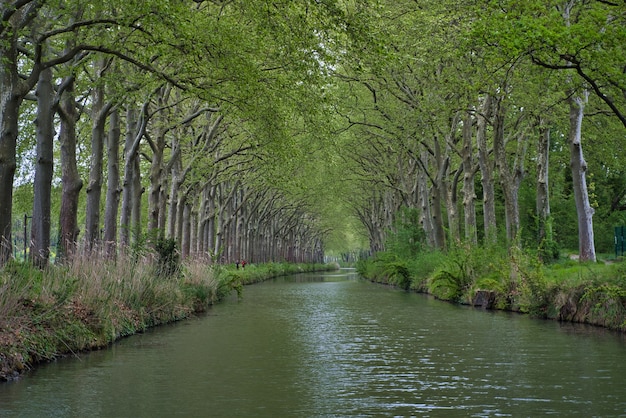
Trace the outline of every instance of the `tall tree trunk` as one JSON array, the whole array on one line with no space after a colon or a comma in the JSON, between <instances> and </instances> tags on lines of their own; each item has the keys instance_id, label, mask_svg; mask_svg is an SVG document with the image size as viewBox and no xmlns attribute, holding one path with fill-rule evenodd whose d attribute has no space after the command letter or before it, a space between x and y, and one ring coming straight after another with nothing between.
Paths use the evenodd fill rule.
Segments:
<instances>
[{"instance_id":1,"label":"tall tree trunk","mask_svg":"<svg viewBox=\"0 0 626 418\"><path fill-rule=\"evenodd\" d=\"M217 188L214 184L210 189L208 199L207 220L206 235L206 242L204 246L205 250L204 251L205 253L209 253L210 257L215 255L213 251L215 247L216 237L216 204L215 199Z\"/></svg>"},{"instance_id":2,"label":"tall tree trunk","mask_svg":"<svg viewBox=\"0 0 626 418\"><path fill-rule=\"evenodd\" d=\"M119 198L121 191L120 186L119 159L120 133L120 125L119 110L116 108L111 111L109 122L109 133L107 137L107 191L105 205L104 234L104 238L105 253L108 258L115 258L117 249L117 220L119 204Z\"/></svg>"},{"instance_id":3,"label":"tall tree trunk","mask_svg":"<svg viewBox=\"0 0 626 418\"><path fill-rule=\"evenodd\" d=\"M175 238L176 234L176 224L178 208L179 190L181 182L180 179L181 175L182 165L179 157L172 157L176 159L171 162L170 182L169 205L168 211L167 232L166 236L169 238ZM178 146L180 146L177 139L173 137L172 142L172 152L175 153Z\"/></svg>"},{"instance_id":4,"label":"tall tree trunk","mask_svg":"<svg viewBox=\"0 0 626 418\"><path fill-rule=\"evenodd\" d=\"M138 113L132 105L129 105L127 112L127 130L125 139L124 154L124 176L122 192L122 202L120 218L120 245L124 251L130 244L131 232L132 202L134 166L134 161L137 157L137 151L134 146L139 134L139 118Z\"/></svg>"},{"instance_id":5,"label":"tall tree trunk","mask_svg":"<svg viewBox=\"0 0 626 418\"><path fill-rule=\"evenodd\" d=\"M169 185L165 178L161 188L159 202L160 206L159 211L158 227L160 231L164 231L161 233L164 235L167 219L167 210L168 196L166 190Z\"/></svg>"},{"instance_id":6,"label":"tall tree trunk","mask_svg":"<svg viewBox=\"0 0 626 418\"><path fill-rule=\"evenodd\" d=\"M476 171L474 165L472 140L473 136L472 125L472 119L471 114L467 112L464 119L463 126L463 145L461 155L462 159L463 177L463 200L464 220L465 240L471 244L477 244L476 213L475 201L476 197L474 179Z\"/></svg>"},{"instance_id":7,"label":"tall tree trunk","mask_svg":"<svg viewBox=\"0 0 626 418\"><path fill-rule=\"evenodd\" d=\"M160 213L163 183L163 156L166 143L165 134L166 136L166 123L165 116L161 113L161 119L156 134L156 141L150 143L152 151L152 158L150 172L150 190L148 200L148 231L150 235L154 235L159 228ZM159 108L164 108L171 89L163 87L159 90L158 105Z\"/></svg>"},{"instance_id":8,"label":"tall tree trunk","mask_svg":"<svg viewBox=\"0 0 626 418\"><path fill-rule=\"evenodd\" d=\"M156 233L157 230L158 232L160 215L162 190L163 164L163 151L165 144L164 135L159 134L157 137L156 147L153 151L150 174L150 188L148 206L149 206L148 231L151 235Z\"/></svg>"},{"instance_id":9,"label":"tall tree trunk","mask_svg":"<svg viewBox=\"0 0 626 418\"><path fill-rule=\"evenodd\" d=\"M141 182L140 157L139 153L137 151L133 156L132 166L131 195L132 199L131 206L131 224L132 238L133 242L139 242L142 232L141 210L142 206L142 196L144 192Z\"/></svg>"},{"instance_id":10,"label":"tall tree trunk","mask_svg":"<svg viewBox=\"0 0 626 418\"><path fill-rule=\"evenodd\" d=\"M191 205L187 202L186 202L183 209L182 224L182 236L180 248L181 248L181 254L182 258L186 258L189 256L191 244Z\"/></svg>"},{"instance_id":11,"label":"tall tree trunk","mask_svg":"<svg viewBox=\"0 0 626 418\"><path fill-rule=\"evenodd\" d=\"M439 139L436 135L434 141L434 161L436 165L436 174L431 191L431 201L432 207L431 214L433 222L435 247L439 249L445 248L445 231L443 217L443 202L447 188L445 182L449 166L449 157L442 155Z\"/></svg>"},{"instance_id":12,"label":"tall tree trunk","mask_svg":"<svg viewBox=\"0 0 626 418\"><path fill-rule=\"evenodd\" d=\"M189 227L190 229L189 248L187 254L188 257L194 257L196 253L196 249L198 244L198 233L199 231L197 227L198 223L198 219L199 217L196 211L192 205L191 207L190 212L190 223Z\"/></svg>"},{"instance_id":13,"label":"tall tree trunk","mask_svg":"<svg viewBox=\"0 0 626 418\"><path fill-rule=\"evenodd\" d=\"M62 190L59 220L59 239L57 249L57 263L63 263L72 259L75 253L77 240L79 232L78 223L78 216L79 194L83 184L77 168L76 147L76 125L78 118L74 94L74 77L70 76L62 83L67 85L65 90L62 94L59 106L59 113L61 118L59 139L60 145L61 175Z\"/></svg>"},{"instance_id":14,"label":"tall tree trunk","mask_svg":"<svg viewBox=\"0 0 626 418\"><path fill-rule=\"evenodd\" d=\"M594 240L593 219L594 210L590 204L586 180L586 174L587 166L583 156L582 143L582 125L584 109L584 102L582 98L578 96L570 96L569 103L570 110L569 115L570 123L569 128L570 160L573 182L573 188L578 220L579 240L579 261L596 261L596 257Z\"/></svg>"},{"instance_id":15,"label":"tall tree trunk","mask_svg":"<svg viewBox=\"0 0 626 418\"><path fill-rule=\"evenodd\" d=\"M590 204L586 180L587 165L583 155L582 142L582 125L584 114L584 107L588 92L584 91L584 98L576 94L575 89L571 88L567 93L569 108L569 131L568 138L570 149L570 165L573 182L573 189L578 221L579 243L579 261L596 261L593 225L593 218L594 210ZM571 23L571 12L578 1L570 0L563 5L561 12L567 28ZM571 84L573 80L569 79L567 83Z\"/></svg>"},{"instance_id":16,"label":"tall tree trunk","mask_svg":"<svg viewBox=\"0 0 626 418\"><path fill-rule=\"evenodd\" d=\"M462 173L462 165L459 166L453 176L449 176L450 170L449 163L452 150L452 144L458 143L457 134L458 128L461 121L461 112L456 112L452 118L448 134L446 138L445 154L441 158L445 163L445 169L438 178L438 182L440 182L445 193L446 201L446 209L448 225L448 234L450 241L456 243L460 242L460 225L458 205L458 189L459 179ZM448 177L452 177L451 181Z\"/></svg>"},{"instance_id":17,"label":"tall tree trunk","mask_svg":"<svg viewBox=\"0 0 626 418\"><path fill-rule=\"evenodd\" d=\"M431 213L432 209L431 209L428 185L428 179L425 167L427 168L429 156L427 151L423 151L421 158L423 162L423 169L418 170L417 177L419 198L420 214L420 223L425 233L427 244L429 247L434 248L436 244L433 221Z\"/></svg>"},{"instance_id":18,"label":"tall tree trunk","mask_svg":"<svg viewBox=\"0 0 626 418\"><path fill-rule=\"evenodd\" d=\"M495 184L493 172L493 165L489 157L489 150L487 142L487 122L491 115L492 100L491 96L487 94L484 98L477 120L477 141L479 166L481 174L483 209L484 228L485 240L486 243L495 243L497 238L495 199Z\"/></svg>"},{"instance_id":19,"label":"tall tree trunk","mask_svg":"<svg viewBox=\"0 0 626 418\"><path fill-rule=\"evenodd\" d=\"M0 77L0 268L12 257L12 242L11 237L13 197L13 185L16 168L16 150L19 127L18 123L20 107L24 98L37 81L41 67L39 62L35 62L28 79L22 80L19 73L18 50L21 45L21 35L23 31L31 22L30 18L42 4L38 2L23 2L18 9L14 3L0 2Z\"/></svg>"},{"instance_id":20,"label":"tall tree trunk","mask_svg":"<svg viewBox=\"0 0 626 418\"><path fill-rule=\"evenodd\" d=\"M550 139L550 129L543 117L540 121L540 128L537 152L537 188L536 192L537 196L536 203L536 213L538 221L538 243L541 244L545 240L552 240L552 234L550 220L549 180L549 161Z\"/></svg>"},{"instance_id":21,"label":"tall tree trunk","mask_svg":"<svg viewBox=\"0 0 626 418\"><path fill-rule=\"evenodd\" d=\"M12 245L11 236L12 220L13 184L16 167L16 150L18 130L18 118L20 106L25 93L18 92L20 85L19 76L15 65L5 65L5 61L15 62L15 52L12 48L8 51L0 44L0 57L2 57L0 65L0 266L4 265L12 256Z\"/></svg>"},{"instance_id":22,"label":"tall tree trunk","mask_svg":"<svg viewBox=\"0 0 626 418\"><path fill-rule=\"evenodd\" d=\"M524 132L522 131L516 133L517 141L517 147L515 155L515 159L511 168L506 151L506 142L504 132L504 125L505 111L502 97L497 101L494 122L494 154L501 186L504 196L505 214L506 234L508 242L512 242L516 237L520 227L519 200L519 189L522 180L525 174L524 169L524 160L527 148L527 138Z\"/></svg>"},{"instance_id":23,"label":"tall tree trunk","mask_svg":"<svg viewBox=\"0 0 626 418\"><path fill-rule=\"evenodd\" d=\"M97 85L92 92L92 107L91 111L92 123L91 148L91 162L90 167L89 180L86 191L87 193L86 210L85 231L85 240L86 250L89 252L97 248L100 242L101 235L100 216L102 185L103 159L103 155L105 136L105 122L108 109L104 103L105 94L103 85ZM96 76L100 77L104 64L102 57L97 61L96 68Z\"/></svg>"},{"instance_id":24,"label":"tall tree trunk","mask_svg":"<svg viewBox=\"0 0 626 418\"><path fill-rule=\"evenodd\" d=\"M199 194L199 207L196 220L197 221L196 230L197 237L196 242L196 246L192 245L192 252L194 252L198 255L200 255L204 252L206 240L205 239L207 222L208 196L208 190L210 186L206 185Z\"/></svg>"},{"instance_id":25,"label":"tall tree trunk","mask_svg":"<svg viewBox=\"0 0 626 418\"><path fill-rule=\"evenodd\" d=\"M31 233L30 256L34 265L40 268L44 268L48 265L50 252L51 208L51 186L53 174L53 148L54 130L53 121L54 117L53 102L54 98L52 82L52 69L45 69L40 74L39 80L36 91L37 101L37 117L36 121L37 131L37 144L34 189L34 196Z\"/></svg>"},{"instance_id":26,"label":"tall tree trunk","mask_svg":"<svg viewBox=\"0 0 626 418\"><path fill-rule=\"evenodd\" d=\"M175 230L176 231L175 238L179 245L182 243L183 229L184 209L186 205L186 193L179 193L177 205L176 227Z\"/></svg>"}]
</instances>

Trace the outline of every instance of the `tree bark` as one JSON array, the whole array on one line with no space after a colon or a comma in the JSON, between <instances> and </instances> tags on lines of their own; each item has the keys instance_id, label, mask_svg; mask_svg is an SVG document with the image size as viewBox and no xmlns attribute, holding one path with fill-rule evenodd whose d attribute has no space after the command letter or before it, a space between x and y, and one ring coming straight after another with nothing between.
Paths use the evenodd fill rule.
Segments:
<instances>
[{"instance_id":1,"label":"tree bark","mask_svg":"<svg viewBox=\"0 0 626 418\"><path fill-rule=\"evenodd\" d=\"M46 69L41 71L36 91L37 103L37 117L36 121L37 131L36 163L34 185L34 198L32 216L30 255L33 265L42 269L48 266L50 253L51 207L51 188L53 173L53 151L54 127L53 123L54 115L53 105L54 97L52 82L52 69Z\"/></svg>"},{"instance_id":2,"label":"tree bark","mask_svg":"<svg viewBox=\"0 0 626 418\"><path fill-rule=\"evenodd\" d=\"M487 94L484 98L477 120L477 136L478 156L479 166L481 174L481 182L483 191L482 195L483 201L483 212L484 226L485 242L493 244L497 239L496 217L495 204L495 184L493 172L493 165L489 157L489 150L487 142L487 124L491 114L492 100L491 96Z\"/></svg>"},{"instance_id":3,"label":"tree bark","mask_svg":"<svg viewBox=\"0 0 626 418\"><path fill-rule=\"evenodd\" d=\"M504 195L505 215L505 222L507 241L512 242L517 236L520 226L519 201L519 189L523 178L525 174L524 169L524 160L527 148L527 138L524 132L520 131L515 134L517 139L517 147L513 164L509 163L506 151L506 142L504 133L505 125L505 111L503 102L504 98L500 98L497 103L494 118L494 155L498 172L501 187Z\"/></svg>"},{"instance_id":4,"label":"tree bark","mask_svg":"<svg viewBox=\"0 0 626 418\"><path fill-rule=\"evenodd\" d=\"M130 226L132 233L132 237L133 242L139 242L142 232L141 210L142 206L142 196L144 192L144 189L141 183L140 156L137 151L132 158L132 167L130 167L132 172L131 189L131 222Z\"/></svg>"},{"instance_id":5,"label":"tree bark","mask_svg":"<svg viewBox=\"0 0 626 418\"><path fill-rule=\"evenodd\" d=\"M124 177L122 191L122 202L120 218L120 245L124 251L131 243L131 221L133 206L132 207L133 197L133 188L134 162L137 157L137 150L135 144L139 135L139 116L137 110L130 104L127 110L127 130L125 139L124 154Z\"/></svg>"},{"instance_id":6,"label":"tree bark","mask_svg":"<svg viewBox=\"0 0 626 418\"><path fill-rule=\"evenodd\" d=\"M596 261L596 257L594 240L593 219L594 210L590 204L586 180L586 176L587 166L583 156L582 141L582 125L584 110L584 102L582 98L578 96L570 96L569 100L569 119L570 123L569 128L570 160L573 182L573 188L578 220L579 240L579 261Z\"/></svg>"},{"instance_id":7,"label":"tree bark","mask_svg":"<svg viewBox=\"0 0 626 418\"><path fill-rule=\"evenodd\" d=\"M189 256L191 244L191 206L187 201L183 208L182 225L181 254L182 258L186 258Z\"/></svg>"},{"instance_id":8,"label":"tree bark","mask_svg":"<svg viewBox=\"0 0 626 418\"><path fill-rule=\"evenodd\" d=\"M74 94L74 77L71 76L62 82L67 85L65 90L62 94L59 106L59 113L61 118L59 140L60 144L61 180L62 185L61 206L59 218L59 239L57 249L57 263L62 263L72 260L76 250L76 242L79 234L78 221L78 212L79 196L83 183L78 172L76 153L76 125L78 118Z\"/></svg>"},{"instance_id":9,"label":"tree bark","mask_svg":"<svg viewBox=\"0 0 626 418\"><path fill-rule=\"evenodd\" d=\"M174 160L170 162L171 167L170 176L171 176L170 181L169 206L168 211L167 232L166 236L169 238L176 238L176 224L178 207L179 191L181 182L180 178L181 176L182 164L180 160L180 155L178 149L181 145L175 135L172 138L172 151Z\"/></svg>"},{"instance_id":10,"label":"tree bark","mask_svg":"<svg viewBox=\"0 0 626 418\"><path fill-rule=\"evenodd\" d=\"M436 244L433 221L431 211L427 174L425 168L418 170L417 177L419 198L420 214L420 223L425 233L428 247L434 248ZM424 167L428 165L429 154L423 150L421 158Z\"/></svg>"},{"instance_id":11,"label":"tree bark","mask_svg":"<svg viewBox=\"0 0 626 418\"><path fill-rule=\"evenodd\" d=\"M105 123L107 112L104 103L104 86L98 85L92 90L92 105L91 114L92 124L91 147L91 156L89 180L86 191L87 192L85 230L85 243L87 252L90 252L98 247L101 238L100 229L100 214L102 186L103 155L105 136ZM99 77L104 64L100 58L96 66L96 76Z\"/></svg>"},{"instance_id":12,"label":"tree bark","mask_svg":"<svg viewBox=\"0 0 626 418\"><path fill-rule=\"evenodd\" d=\"M445 154L441 157L445 163L445 169L441 174L441 178L437 180L442 183L442 188L446 194L446 209L448 224L448 235L451 242L460 243L460 219L458 207L458 190L459 178L462 173L462 163L452 177L450 174L450 157L453 144L457 144L457 132L460 121L460 112L455 112L451 122L450 128L446 139Z\"/></svg>"},{"instance_id":13,"label":"tree bark","mask_svg":"<svg viewBox=\"0 0 626 418\"><path fill-rule=\"evenodd\" d=\"M473 159L473 147L472 143L473 135L471 114L467 111L463 123L463 145L461 153L463 173L463 198L464 222L465 240L471 244L477 244L478 240L477 236L476 221L476 210L475 203L476 197L474 179L476 171Z\"/></svg>"},{"instance_id":14,"label":"tree bark","mask_svg":"<svg viewBox=\"0 0 626 418\"><path fill-rule=\"evenodd\" d=\"M117 250L117 220L119 204L119 197L121 192L120 185L119 161L120 129L119 110L115 107L110 114L109 123L109 133L107 137L107 190L105 203L104 226L104 237L103 235L105 254L107 258L115 258Z\"/></svg>"},{"instance_id":15,"label":"tree bark","mask_svg":"<svg viewBox=\"0 0 626 418\"><path fill-rule=\"evenodd\" d=\"M0 266L4 265L12 256L12 240L11 242L13 184L16 167L16 147L17 143L19 110L25 93L20 91L21 85L15 63L16 55L15 47L6 48L0 43L0 93Z\"/></svg>"},{"instance_id":16,"label":"tree bark","mask_svg":"<svg viewBox=\"0 0 626 418\"><path fill-rule=\"evenodd\" d=\"M431 192L431 204L432 206L431 213L434 230L434 243L436 248L441 249L445 248L445 231L443 219L443 198L446 191L445 179L448 172L449 160L446 156L442 155L439 139L435 136L434 141L434 161L436 165L436 175Z\"/></svg>"},{"instance_id":17,"label":"tree bark","mask_svg":"<svg viewBox=\"0 0 626 418\"><path fill-rule=\"evenodd\" d=\"M16 10L14 3L8 4L0 3L0 72L0 268L12 257L12 242L11 237L13 197L13 185L16 168L16 150L19 127L18 123L20 107L25 96L37 82L41 68L40 62L33 63L30 76L26 80L21 79L18 69L18 47L21 47L20 38L22 32L31 22L42 2L29 1L21 3Z\"/></svg>"},{"instance_id":18,"label":"tree bark","mask_svg":"<svg viewBox=\"0 0 626 418\"><path fill-rule=\"evenodd\" d=\"M538 145L537 150L537 161L536 212L538 223L538 244L545 240L552 240L552 234L550 220L549 180L549 161L550 139L550 129L543 117L540 121L540 128Z\"/></svg>"},{"instance_id":19,"label":"tree bark","mask_svg":"<svg viewBox=\"0 0 626 418\"><path fill-rule=\"evenodd\" d=\"M156 140L151 144L152 152L152 158L150 172L150 190L148 199L148 211L149 215L148 220L148 231L150 235L154 235L159 228L162 192L163 188L163 175L164 169L163 164L163 156L166 145L166 121L164 115L157 127ZM164 108L171 89L163 87L159 91L158 104L159 108Z\"/></svg>"}]
</instances>

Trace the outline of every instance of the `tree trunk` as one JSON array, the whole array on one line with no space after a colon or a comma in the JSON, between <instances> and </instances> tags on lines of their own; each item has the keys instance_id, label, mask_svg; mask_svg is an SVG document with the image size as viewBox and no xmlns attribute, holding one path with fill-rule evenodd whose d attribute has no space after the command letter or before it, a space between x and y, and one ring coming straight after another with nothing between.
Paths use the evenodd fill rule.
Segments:
<instances>
[{"instance_id":1,"label":"tree trunk","mask_svg":"<svg viewBox=\"0 0 626 418\"><path fill-rule=\"evenodd\" d=\"M186 205L186 194L180 192L179 194L177 205L176 220L176 227L175 229L176 233L174 237L179 244L182 242L183 229L184 209Z\"/></svg>"},{"instance_id":2,"label":"tree trunk","mask_svg":"<svg viewBox=\"0 0 626 418\"><path fill-rule=\"evenodd\" d=\"M431 212L430 200L428 188L428 180L425 168L418 170L417 178L418 186L420 213L420 223L425 233L427 244L429 247L434 248L436 244L434 231L434 227ZM421 158L423 162L423 167L427 167L429 157L428 152L424 151L422 154Z\"/></svg>"},{"instance_id":3,"label":"tree trunk","mask_svg":"<svg viewBox=\"0 0 626 418\"><path fill-rule=\"evenodd\" d=\"M475 202L476 198L474 180L475 174L475 170L473 158L473 151L472 140L473 136L472 127L472 119L471 114L467 112L464 119L463 126L463 147L461 152L463 173L463 201L465 238L468 243L477 245L476 212Z\"/></svg>"},{"instance_id":4,"label":"tree trunk","mask_svg":"<svg viewBox=\"0 0 626 418\"><path fill-rule=\"evenodd\" d=\"M570 160L573 182L573 188L578 220L579 240L579 261L596 261L596 257L594 240L593 219L594 210L590 205L586 179L586 174L587 166L583 156L582 143L582 125L584 109L584 103L582 97L571 96L569 100L570 111L569 114L570 123L569 128Z\"/></svg>"},{"instance_id":5,"label":"tree trunk","mask_svg":"<svg viewBox=\"0 0 626 418\"><path fill-rule=\"evenodd\" d=\"M78 118L74 94L74 84L73 75L70 79L63 80L68 85L62 95L59 106L59 113L61 118L59 139L60 145L61 175L62 190L59 220L59 239L57 249L57 263L63 263L72 259L75 253L77 239L79 234L78 221L78 215L79 195L83 185L77 166L76 149L76 125Z\"/></svg>"},{"instance_id":6,"label":"tree trunk","mask_svg":"<svg viewBox=\"0 0 626 418\"><path fill-rule=\"evenodd\" d=\"M183 208L182 227L182 236L180 248L181 248L181 254L182 258L187 258L189 255L191 243L191 206L189 203L185 203Z\"/></svg>"},{"instance_id":7,"label":"tree trunk","mask_svg":"<svg viewBox=\"0 0 626 418\"><path fill-rule=\"evenodd\" d=\"M215 198L217 187L215 186L211 186L208 197L207 222L205 237L206 237L206 241L204 247L204 253L208 253L212 257L216 254L213 251L215 247L216 237L216 215Z\"/></svg>"},{"instance_id":8,"label":"tree trunk","mask_svg":"<svg viewBox=\"0 0 626 418\"><path fill-rule=\"evenodd\" d=\"M53 102L52 69L45 69L40 74L36 92L37 100L37 116L36 120L37 134L36 160L34 186L34 197L32 217L30 252L31 260L36 267L44 269L48 265L50 252L51 208L51 186L53 174L53 148L54 130L53 121L54 117Z\"/></svg>"},{"instance_id":9,"label":"tree trunk","mask_svg":"<svg viewBox=\"0 0 626 418\"><path fill-rule=\"evenodd\" d=\"M441 148L439 143L439 139L435 136L434 143L435 156L434 161L436 165L437 174L431 190L431 203L432 207L431 212L434 230L434 239L435 247L439 249L445 248L445 231L443 219L443 197L445 197L446 188L445 179L448 172L449 159L441 154Z\"/></svg>"},{"instance_id":10,"label":"tree trunk","mask_svg":"<svg viewBox=\"0 0 626 418\"><path fill-rule=\"evenodd\" d=\"M189 248L187 251L187 257L195 257L196 250L198 243L198 233L199 231L197 227L198 223L198 219L199 217L196 211L192 205L191 210L190 217L190 226L189 224L190 231Z\"/></svg>"},{"instance_id":11,"label":"tree trunk","mask_svg":"<svg viewBox=\"0 0 626 418\"><path fill-rule=\"evenodd\" d=\"M517 236L520 226L519 201L519 190L524 174L524 160L527 148L527 139L525 133L522 131L516 133L517 141L517 147L512 168L510 166L506 150L506 142L504 132L504 125L505 111L502 97L496 105L496 109L494 121L494 155L498 172L501 187L504 195L505 213L506 236L509 243L513 241Z\"/></svg>"},{"instance_id":12,"label":"tree trunk","mask_svg":"<svg viewBox=\"0 0 626 418\"><path fill-rule=\"evenodd\" d=\"M18 47L22 47L21 36L25 27L32 21L28 18L41 6L40 2L22 2L17 9L14 3L0 2L0 67L0 268L12 257L12 242L11 237L13 197L13 185L16 166L16 150L19 127L18 123L20 107L25 96L36 83L41 66L38 62L34 63L29 79L21 80L18 68L22 65L18 61Z\"/></svg>"},{"instance_id":13,"label":"tree trunk","mask_svg":"<svg viewBox=\"0 0 626 418\"><path fill-rule=\"evenodd\" d=\"M484 97L482 106L477 119L477 139L479 166L481 174L481 182L483 191L482 195L483 201L484 234L486 243L495 243L497 239L495 200L495 186L492 163L489 158L489 151L487 143L487 122L491 114L491 106L492 98L488 94Z\"/></svg>"},{"instance_id":14,"label":"tree trunk","mask_svg":"<svg viewBox=\"0 0 626 418\"><path fill-rule=\"evenodd\" d=\"M105 205L104 234L104 238L105 253L108 258L115 258L117 247L117 220L119 204L120 188L119 157L120 135L120 127L119 112L117 108L111 112L109 123L109 133L107 139L107 191Z\"/></svg>"},{"instance_id":15,"label":"tree trunk","mask_svg":"<svg viewBox=\"0 0 626 418\"><path fill-rule=\"evenodd\" d=\"M104 86L98 85L92 90L92 105L91 114L92 124L91 147L91 162L90 167L89 180L86 191L87 193L86 210L85 231L85 243L87 252L90 252L99 246L101 236L100 231L100 212L102 187L103 155L105 136L105 123L107 112L104 103ZM96 76L99 77L104 65L101 58L96 65Z\"/></svg>"},{"instance_id":16,"label":"tree trunk","mask_svg":"<svg viewBox=\"0 0 626 418\"><path fill-rule=\"evenodd\" d=\"M169 197L168 220L167 224L168 227L166 236L169 238L175 238L176 234L176 221L177 217L180 182L181 163L179 157L173 157L177 159L169 164L171 164L170 192ZM172 152L174 153L177 147L180 146L176 138L172 138Z\"/></svg>"},{"instance_id":17,"label":"tree trunk","mask_svg":"<svg viewBox=\"0 0 626 418\"><path fill-rule=\"evenodd\" d=\"M150 172L150 188L148 204L148 231L150 235L155 235L159 228L160 213L163 183L163 156L166 145L166 141L165 137L166 133L166 121L164 115L161 115L161 119L157 129L155 142L151 143L152 153L152 158ZM164 108L171 89L165 87L160 89L158 108Z\"/></svg>"},{"instance_id":18,"label":"tree trunk","mask_svg":"<svg viewBox=\"0 0 626 418\"><path fill-rule=\"evenodd\" d=\"M156 146L153 152L151 165L150 176L149 210L148 225L148 232L155 235L158 230L161 205L160 203L162 182L163 156L163 150L165 146L164 135L159 134L157 138Z\"/></svg>"},{"instance_id":19,"label":"tree trunk","mask_svg":"<svg viewBox=\"0 0 626 418\"><path fill-rule=\"evenodd\" d=\"M11 64L15 61L15 52L12 47L6 49L0 44L0 78L0 266L4 265L12 256L12 243L11 239L13 182L16 168L16 149L18 130L18 119L19 111L23 98L23 94L17 92L19 88L19 77L16 66ZM9 65L4 61L10 61Z\"/></svg>"},{"instance_id":20,"label":"tree trunk","mask_svg":"<svg viewBox=\"0 0 626 418\"><path fill-rule=\"evenodd\" d=\"M132 198L131 207L131 224L132 238L133 242L137 242L140 240L142 232L141 212L142 204L142 196L144 192L141 182L140 156L137 151L132 158L132 167L131 194Z\"/></svg>"},{"instance_id":21,"label":"tree trunk","mask_svg":"<svg viewBox=\"0 0 626 418\"><path fill-rule=\"evenodd\" d=\"M537 187L536 213L538 221L538 243L541 244L545 240L552 240L552 234L550 222L549 179L549 161L550 139L550 129L546 124L545 119L540 119L540 130L537 153Z\"/></svg>"},{"instance_id":22,"label":"tree trunk","mask_svg":"<svg viewBox=\"0 0 626 418\"><path fill-rule=\"evenodd\" d=\"M125 139L124 154L124 176L122 192L122 202L120 218L120 244L123 250L130 246L131 228L132 204L132 189L134 169L134 161L137 157L133 149L134 142L138 133L138 117L136 109L130 104L127 110L127 130Z\"/></svg>"},{"instance_id":23,"label":"tree trunk","mask_svg":"<svg viewBox=\"0 0 626 418\"><path fill-rule=\"evenodd\" d=\"M207 221L208 196L209 192L208 191L209 187L207 184L202 190L199 194L199 208L197 213L196 222L196 238L195 245L192 244L192 249L191 251L198 255L204 254L205 246L206 240L205 240Z\"/></svg>"},{"instance_id":24,"label":"tree trunk","mask_svg":"<svg viewBox=\"0 0 626 418\"><path fill-rule=\"evenodd\" d=\"M178 198L178 182L176 177L174 166L172 169L172 177L170 187L169 201L168 214L167 231L166 236L168 238L175 238L176 234L176 226Z\"/></svg>"},{"instance_id":25,"label":"tree trunk","mask_svg":"<svg viewBox=\"0 0 626 418\"><path fill-rule=\"evenodd\" d=\"M441 156L440 160L445 161L443 170L437 180L441 185L441 189L445 191L446 203L446 209L448 225L448 235L451 242L460 243L460 225L458 205L458 189L459 179L462 173L462 165L460 165L453 176L449 175L450 171L449 162L452 149L452 144L457 144L457 133L460 121L461 113L456 111L451 122L449 132L446 139L445 154Z\"/></svg>"},{"instance_id":26,"label":"tree trunk","mask_svg":"<svg viewBox=\"0 0 626 418\"><path fill-rule=\"evenodd\" d=\"M159 213L158 227L163 236L165 231L167 219L167 212L168 196L165 190L168 188L169 184L167 183L167 179L164 179L161 189L159 203L160 204Z\"/></svg>"}]
</instances>

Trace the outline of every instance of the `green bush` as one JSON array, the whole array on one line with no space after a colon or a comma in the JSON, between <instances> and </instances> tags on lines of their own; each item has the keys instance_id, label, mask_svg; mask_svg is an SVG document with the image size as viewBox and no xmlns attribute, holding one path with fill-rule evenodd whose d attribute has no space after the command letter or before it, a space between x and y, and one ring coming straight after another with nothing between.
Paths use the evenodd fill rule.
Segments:
<instances>
[{"instance_id":1,"label":"green bush","mask_svg":"<svg viewBox=\"0 0 626 418\"><path fill-rule=\"evenodd\" d=\"M538 254L541 260L545 263L551 263L559 259L560 255L560 248L558 242L553 240L545 239L541 241L541 242L538 248Z\"/></svg>"},{"instance_id":2,"label":"green bush","mask_svg":"<svg viewBox=\"0 0 626 418\"><path fill-rule=\"evenodd\" d=\"M157 253L157 276L164 278L177 276L179 272L181 263L177 243L175 239L171 238L159 238L156 243L155 249Z\"/></svg>"},{"instance_id":3,"label":"green bush","mask_svg":"<svg viewBox=\"0 0 626 418\"><path fill-rule=\"evenodd\" d=\"M439 269L432 274L427 283L429 293L442 300L455 301L459 300L463 292L459 278L459 276L445 269Z\"/></svg>"}]
</instances>

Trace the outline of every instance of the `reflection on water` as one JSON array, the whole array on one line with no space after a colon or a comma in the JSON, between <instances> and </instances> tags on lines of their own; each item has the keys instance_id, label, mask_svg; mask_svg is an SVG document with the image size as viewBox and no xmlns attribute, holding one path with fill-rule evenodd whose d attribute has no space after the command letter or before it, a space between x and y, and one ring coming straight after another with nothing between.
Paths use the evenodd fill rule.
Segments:
<instances>
[{"instance_id":1,"label":"reflection on water","mask_svg":"<svg viewBox=\"0 0 626 418\"><path fill-rule=\"evenodd\" d=\"M589 327L535 320L519 315L483 311L446 304L421 295L410 294L360 281L348 272L335 273L300 275L247 287L241 303L234 298L213 308L207 316L187 321L123 340L111 349L61 361L40 368L19 381L0 385L0 416L233 416L303 417L326 416L533 416L551 414L562 416L626 416L626 398L622 395L626 369L626 345L621 335Z\"/></svg>"}]
</instances>

